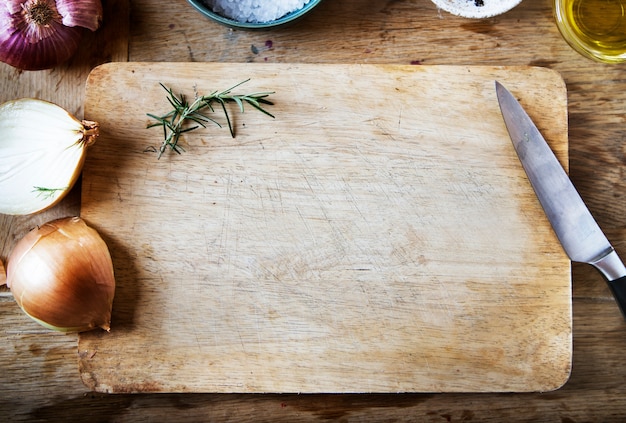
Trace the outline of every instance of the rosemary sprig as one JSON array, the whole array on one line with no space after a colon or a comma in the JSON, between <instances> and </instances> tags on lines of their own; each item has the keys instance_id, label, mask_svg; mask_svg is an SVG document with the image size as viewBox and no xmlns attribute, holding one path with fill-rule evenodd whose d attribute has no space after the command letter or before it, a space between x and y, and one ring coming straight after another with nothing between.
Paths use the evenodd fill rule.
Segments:
<instances>
[{"instance_id":1,"label":"rosemary sprig","mask_svg":"<svg viewBox=\"0 0 626 423\"><path fill-rule=\"evenodd\" d=\"M236 136L226 105L228 103L236 103L241 113L244 113L244 104L248 104L254 108L273 118L275 117L262 107L274 104L266 98L274 92L260 92L248 94L231 94L232 90L251 80L248 79L222 91L215 91L208 95L202 96L196 94L193 102L189 103L183 94L175 95L171 89L160 83L167 93L167 99L173 109L165 115L159 116L148 113L147 115L157 122L148 125L148 128L163 126L164 140L158 151L158 158L160 158L167 148L179 154L185 150L178 144L182 134L200 128L206 128L207 124L212 123L222 128L220 123L206 114L215 112L216 107L221 108L224 114L232 137Z\"/></svg>"},{"instance_id":2,"label":"rosemary sprig","mask_svg":"<svg viewBox=\"0 0 626 423\"><path fill-rule=\"evenodd\" d=\"M36 192L38 197L39 196L45 199L52 198L59 191L64 191L68 189L68 187L60 188L50 188L44 187L34 186L33 192Z\"/></svg>"}]
</instances>

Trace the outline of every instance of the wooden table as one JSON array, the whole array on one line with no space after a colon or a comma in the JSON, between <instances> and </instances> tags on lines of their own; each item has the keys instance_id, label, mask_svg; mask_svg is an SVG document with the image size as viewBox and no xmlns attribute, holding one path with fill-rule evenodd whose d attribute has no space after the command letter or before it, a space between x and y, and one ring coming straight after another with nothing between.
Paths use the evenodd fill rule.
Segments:
<instances>
[{"instance_id":1,"label":"wooden table","mask_svg":"<svg viewBox=\"0 0 626 423\"><path fill-rule=\"evenodd\" d=\"M623 110L626 99L626 67L595 63L578 55L563 41L553 21L549 0L527 0L505 15L483 20L467 20L440 11L428 0L328 0L296 26L269 32L240 32L207 21L182 0L165 3L152 0L105 0L105 25L98 33L86 35L81 52L70 62L50 71L22 72L1 64L0 101L29 96L55 101L81 118L83 113L84 82L91 68L108 61L201 61L240 62L363 63L490 65L533 65L555 69L563 75L569 90L570 138L570 175L599 223L620 254L626 258L626 154ZM266 395L167 394L159 395L106 395L90 393L81 383L77 370L77 336L49 332L33 322L20 311L6 287L0 289L0 421L256 421L502 421L617 422L626 420L626 365L622 364L626 341L626 325L601 277L591 267L573 264L574 355L572 376L563 388L550 393L507 394ZM60 205L40 215L16 218L0 215L0 257L4 262L18 238L37 223L80 212L78 189Z\"/></svg>"}]
</instances>

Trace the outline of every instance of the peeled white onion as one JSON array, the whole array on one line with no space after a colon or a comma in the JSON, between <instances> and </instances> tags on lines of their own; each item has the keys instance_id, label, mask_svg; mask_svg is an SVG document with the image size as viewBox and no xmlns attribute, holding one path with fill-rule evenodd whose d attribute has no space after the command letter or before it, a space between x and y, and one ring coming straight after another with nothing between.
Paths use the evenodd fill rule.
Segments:
<instances>
[{"instance_id":1,"label":"peeled white onion","mask_svg":"<svg viewBox=\"0 0 626 423\"><path fill-rule=\"evenodd\" d=\"M90 227L80 217L70 217L52 221L34 229L25 235L16 245L8 259L6 268L7 276L6 282L18 304L26 314L45 327L60 331L88 331L99 327L108 331L110 327L112 306L115 290L114 271L110 254L107 246L96 230Z\"/></svg>"},{"instance_id":2,"label":"peeled white onion","mask_svg":"<svg viewBox=\"0 0 626 423\"><path fill-rule=\"evenodd\" d=\"M92 144L99 133L98 123L88 121L80 121L58 105L41 100L28 98L6 102L0 106L0 214L25 215L42 211L58 203L70 190L80 175L86 154L86 147Z\"/></svg>"}]
</instances>

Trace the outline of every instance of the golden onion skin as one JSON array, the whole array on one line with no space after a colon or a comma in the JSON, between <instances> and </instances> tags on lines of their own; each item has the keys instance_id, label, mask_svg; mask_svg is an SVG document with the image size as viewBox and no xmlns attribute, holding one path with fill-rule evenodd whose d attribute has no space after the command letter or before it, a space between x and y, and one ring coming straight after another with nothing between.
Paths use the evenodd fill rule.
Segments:
<instances>
[{"instance_id":1,"label":"golden onion skin","mask_svg":"<svg viewBox=\"0 0 626 423\"><path fill-rule=\"evenodd\" d=\"M52 221L30 231L18 242L7 261L7 283L16 301L25 313L45 327L64 332L75 331L80 332L99 328L110 331L112 305L115 292L115 282L112 261L107 245L95 229L91 228L79 217L71 217Z\"/></svg>"}]
</instances>

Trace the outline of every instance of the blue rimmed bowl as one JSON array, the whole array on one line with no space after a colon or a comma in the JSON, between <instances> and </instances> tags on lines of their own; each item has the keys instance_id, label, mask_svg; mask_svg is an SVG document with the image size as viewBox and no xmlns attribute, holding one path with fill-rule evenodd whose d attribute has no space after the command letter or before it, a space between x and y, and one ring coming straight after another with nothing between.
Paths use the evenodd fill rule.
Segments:
<instances>
[{"instance_id":1,"label":"blue rimmed bowl","mask_svg":"<svg viewBox=\"0 0 626 423\"><path fill-rule=\"evenodd\" d=\"M268 30L286 26L299 20L321 3L324 0L311 0L301 8L285 15L278 19L267 22L243 22L227 17L221 15L215 12L202 0L187 0L195 9L209 19L226 26L234 29L249 30Z\"/></svg>"}]
</instances>

